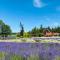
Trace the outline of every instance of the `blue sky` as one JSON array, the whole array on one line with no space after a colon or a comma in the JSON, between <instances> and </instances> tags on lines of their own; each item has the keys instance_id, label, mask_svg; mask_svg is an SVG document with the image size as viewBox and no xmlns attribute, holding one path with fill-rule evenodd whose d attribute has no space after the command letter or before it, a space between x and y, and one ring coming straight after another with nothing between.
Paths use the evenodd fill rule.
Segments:
<instances>
[{"instance_id":1,"label":"blue sky","mask_svg":"<svg viewBox=\"0 0 60 60\"><path fill-rule=\"evenodd\" d=\"M29 31L30 30L34 27L36 27L34 26L38 27L42 24L44 27L51 26L51 27L60 26L60 0L0 0L0 19L4 21L6 24L10 25L11 28L13 32L18 32L19 30L19 26L20 20L21 22L24 26L25 31Z\"/></svg>"}]
</instances>

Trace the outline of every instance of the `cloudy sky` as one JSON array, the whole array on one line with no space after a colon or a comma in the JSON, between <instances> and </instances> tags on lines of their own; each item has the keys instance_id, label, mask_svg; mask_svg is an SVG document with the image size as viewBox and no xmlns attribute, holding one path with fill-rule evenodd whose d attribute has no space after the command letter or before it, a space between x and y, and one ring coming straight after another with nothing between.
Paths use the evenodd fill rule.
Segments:
<instances>
[{"instance_id":1,"label":"cloudy sky","mask_svg":"<svg viewBox=\"0 0 60 60\"><path fill-rule=\"evenodd\" d=\"M12 32L16 32L19 31L19 26L20 20L24 26L25 30L25 31L29 31L30 30L34 27L37 26L38 27L42 24L44 27L51 26L51 27L60 26L60 0L0 0L0 19L4 21L5 23L10 25L12 30L14 31Z\"/></svg>"}]
</instances>

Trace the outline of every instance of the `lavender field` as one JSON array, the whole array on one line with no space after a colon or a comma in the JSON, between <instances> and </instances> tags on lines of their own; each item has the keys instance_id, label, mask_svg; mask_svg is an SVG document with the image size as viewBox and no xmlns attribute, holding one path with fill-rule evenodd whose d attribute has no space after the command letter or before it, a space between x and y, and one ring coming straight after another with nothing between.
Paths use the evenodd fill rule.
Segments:
<instances>
[{"instance_id":1,"label":"lavender field","mask_svg":"<svg viewBox=\"0 0 60 60\"><path fill-rule=\"evenodd\" d=\"M60 44L56 43L13 43L11 42L12 43L7 42L9 43L5 42L0 42L0 60L60 60Z\"/></svg>"}]
</instances>

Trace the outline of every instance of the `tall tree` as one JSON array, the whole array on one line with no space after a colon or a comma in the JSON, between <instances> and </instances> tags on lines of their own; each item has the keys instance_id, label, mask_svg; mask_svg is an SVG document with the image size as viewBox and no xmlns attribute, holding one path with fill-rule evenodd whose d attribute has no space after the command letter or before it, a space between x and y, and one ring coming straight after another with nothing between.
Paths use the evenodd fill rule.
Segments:
<instances>
[{"instance_id":1,"label":"tall tree","mask_svg":"<svg viewBox=\"0 0 60 60\"><path fill-rule=\"evenodd\" d=\"M24 32L24 28L21 22L20 23L20 36L23 37Z\"/></svg>"},{"instance_id":2,"label":"tall tree","mask_svg":"<svg viewBox=\"0 0 60 60\"><path fill-rule=\"evenodd\" d=\"M35 37L38 36L38 32L37 34L38 30L36 27L34 27L31 32L31 35Z\"/></svg>"},{"instance_id":3,"label":"tall tree","mask_svg":"<svg viewBox=\"0 0 60 60\"><path fill-rule=\"evenodd\" d=\"M43 29L44 29L42 25L40 25L39 32L42 33L43 33Z\"/></svg>"}]
</instances>

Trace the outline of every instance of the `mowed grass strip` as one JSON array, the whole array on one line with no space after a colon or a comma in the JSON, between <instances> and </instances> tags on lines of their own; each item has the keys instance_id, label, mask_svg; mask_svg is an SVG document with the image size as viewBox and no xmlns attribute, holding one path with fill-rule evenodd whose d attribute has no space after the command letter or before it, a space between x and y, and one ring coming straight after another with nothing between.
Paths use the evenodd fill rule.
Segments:
<instances>
[{"instance_id":1,"label":"mowed grass strip","mask_svg":"<svg viewBox=\"0 0 60 60\"><path fill-rule=\"evenodd\" d=\"M0 42L12 42L21 43L25 42L23 43L60 43L60 40L37 40L39 41L33 40L29 40L31 39L26 40L14 39L10 40L0 40Z\"/></svg>"}]
</instances>

